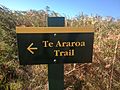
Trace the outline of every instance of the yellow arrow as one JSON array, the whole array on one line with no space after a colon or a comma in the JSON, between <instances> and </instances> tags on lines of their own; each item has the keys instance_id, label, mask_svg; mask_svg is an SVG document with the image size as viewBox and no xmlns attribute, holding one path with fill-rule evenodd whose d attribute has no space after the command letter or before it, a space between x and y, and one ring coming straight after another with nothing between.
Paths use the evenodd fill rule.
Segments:
<instances>
[{"instance_id":1,"label":"yellow arrow","mask_svg":"<svg viewBox=\"0 0 120 90\"><path fill-rule=\"evenodd\" d=\"M32 43L28 46L27 50L31 53L33 54L35 53L31 50L37 50L39 48L35 48L31 47L33 46L33 43Z\"/></svg>"}]
</instances>

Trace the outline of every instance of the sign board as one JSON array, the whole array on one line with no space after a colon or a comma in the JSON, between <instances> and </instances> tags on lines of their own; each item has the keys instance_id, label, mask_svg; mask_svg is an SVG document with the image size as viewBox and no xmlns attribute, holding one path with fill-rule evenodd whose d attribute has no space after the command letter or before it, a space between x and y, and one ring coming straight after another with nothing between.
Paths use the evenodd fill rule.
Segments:
<instances>
[{"instance_id":1,"label":"sign board","mask_svg":"<svg viewBox=\"0 0 120 90\"><path fill-rule=\"evenodd\" d=\"M41 64L65 63L91 63L92 61L93 43L94 33L93 29L89 28L81 27L83 28L67 27L16 27L17 38L19 51L19 56L20 64L24 65Z\"/></svg>"}]
</instances>

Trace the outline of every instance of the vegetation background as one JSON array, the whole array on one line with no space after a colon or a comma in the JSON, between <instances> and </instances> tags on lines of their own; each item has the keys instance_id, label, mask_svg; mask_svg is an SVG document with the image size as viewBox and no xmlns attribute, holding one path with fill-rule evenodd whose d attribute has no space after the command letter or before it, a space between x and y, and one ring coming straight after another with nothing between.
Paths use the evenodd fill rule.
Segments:
<instances>
[{"instance_id":1,"label":"vegetation background","mask_svg":"<svg viewBox=\"0 0 120 90\"><path fill-rule=\"evenodd\" d=\"M89 16L84 14L85 13L81 13L81 14L72 18L65 17L66 19L66 26L71 27L78 27L91 25L94 27L95 31L94 42L94 46L93 61L92 63L78 64L79 63L73 64L65 64L64 67L64 89L67 90L120 90L120 19L118 19L111 17L102 17L98 15L94 16L93 15ZM23 27L45 27L47 23L47 17L57 17L62 16L58 13L53 11L47 6L45 10L40 10L18 11L12 11L5 7L1 5L0 6L0 90L47 90L48 88L48 69L47 65L28 65L22 66L24 65L19 65L18 54L18 50L17 45L15 28L16 26Z\"/></svg>"}]
</instances>

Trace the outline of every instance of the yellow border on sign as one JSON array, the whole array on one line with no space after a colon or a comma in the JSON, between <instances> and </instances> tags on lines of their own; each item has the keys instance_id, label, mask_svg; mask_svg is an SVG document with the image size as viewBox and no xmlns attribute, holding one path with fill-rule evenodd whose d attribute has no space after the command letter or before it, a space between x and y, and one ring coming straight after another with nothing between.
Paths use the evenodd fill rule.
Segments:
<instances>
[{"instance_id":1,"label":"yellow border on sign","mask_svg":"<svg viewBox=\"0 0 120 90\"><path fill-rule=\"evenodd\" d=\"M16 33L90 33L94 32L94 29L93 28L83 27L78 28L76 27L16 27Z\"/></svg>"}]
</instances>

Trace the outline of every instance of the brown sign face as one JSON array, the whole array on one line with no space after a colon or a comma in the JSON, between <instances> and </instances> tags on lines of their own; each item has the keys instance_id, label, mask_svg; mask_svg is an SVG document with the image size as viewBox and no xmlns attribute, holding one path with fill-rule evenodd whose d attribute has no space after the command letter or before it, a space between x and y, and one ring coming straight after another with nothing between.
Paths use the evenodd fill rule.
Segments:
<instances>
[{"instance_id":1,"label":"brown sign face","mask_svg":"<svg viewBox=\"0 0 120 90\"><path fill-rule=\"evenodd\" d=\"M93 29L87 28L81 28L55 27L34 27L29 27L27 28L16 28L17 38L18 42L19 56L20 64L26 65L33 64L44 64L61 63L88 63L92 62L93 43L94 32Z\"/></svg>"}]
</instances>

